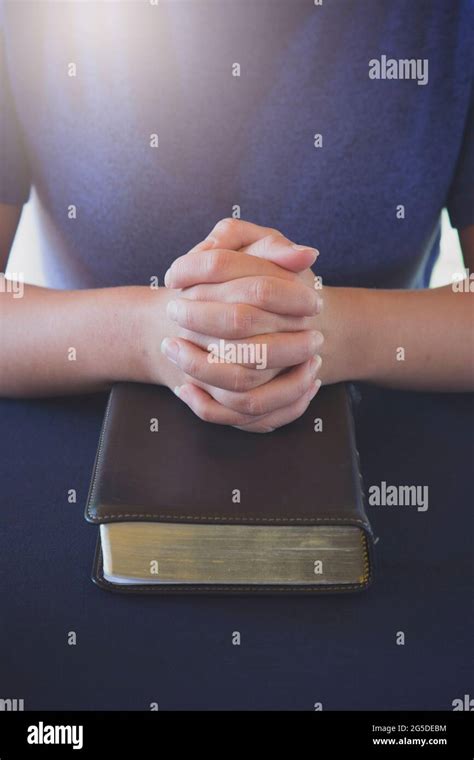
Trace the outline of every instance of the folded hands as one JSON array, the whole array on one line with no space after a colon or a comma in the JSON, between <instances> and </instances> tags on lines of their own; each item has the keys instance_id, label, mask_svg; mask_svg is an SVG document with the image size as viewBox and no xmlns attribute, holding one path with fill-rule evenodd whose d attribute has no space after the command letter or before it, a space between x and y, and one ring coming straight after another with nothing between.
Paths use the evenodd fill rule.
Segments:
<instances>
[{"instance_id":1,"label":"folded hands","mask_svg":"<svg viewBox=\"0 0 474 760\"><path fill-rule=\"evenodd\" d=\"M218 223L206 239L174 262L166 274L165 284L171 291L166 314L175 327L173 334L163 340L161 348L166 357L181 371L182 382L174 388L175 393L201 418L210 422L234 426L252 432L268 432L291 422L302 414L320 387L321 348L324 339L318 319L323 307L322 291L311 269L319 253L315 249L294 244L276 230L240 220L226 219Z\"/></svg>"}]
</instances>

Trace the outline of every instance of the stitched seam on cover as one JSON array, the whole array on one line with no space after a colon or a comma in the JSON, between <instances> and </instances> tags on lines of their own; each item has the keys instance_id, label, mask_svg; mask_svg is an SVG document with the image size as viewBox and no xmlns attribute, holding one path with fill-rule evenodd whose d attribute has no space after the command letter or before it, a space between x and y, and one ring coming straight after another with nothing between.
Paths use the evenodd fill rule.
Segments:
<instances>
[{"instance_id":1,"label":"stitched seam on cover","mask_svg":"<svg viewBox=\"0 0 474 760\"><path fill-rule=\"evenodd\" d=\"M316 522L343 522L349 525L353 523L366 527L366 523L362 520L357 518L353 519L330 517L309 518L305 517L250 517L243 515L238 515L230 517L217 515L205 516L172 514L134 513L115 513L97 516L90 515L88 507L88 512L92 520L98 522L108 519L117 517L122 518L151 518L156 521L159 519L168 519L176 521L190 520L197 522L206 520L223 521L230 521L230 522L243 520L260 523L269 522L305 522L309 524Z\"/></svg>"},{"instance_id":2,"label":"stitched seam on cover","mask_svg":"<svg viewBox=\"0 0 474 760\"><path fill-rule=\"evenodd\" d=\"M317 522L347 522L346 518L325 517L315 518L305 518L291 517L285 518L273 517L255 518L242 515L229 517L214 515L210 516L182 515L161 515L146 513L141 513L137 514L133 513L114 513L98 516L91 514L91 503L95 498L97 487L97 476L103 456L103 439L111 409L113 392L111 392L109 398L103 424L96 465L94 471L90 497L87 506L87 513L91 521L96 522L100 522L107 519L112 519L116 517L125 518L151 518L156 521L159 519L168 519L180 522L184 520L189 520L197 522L202 522L206 520L229 522L244 520L251 522L265 523L270 522L282 522L286 523L297 522L307 522L309 525ZM355 518L351 522L367 528L366 521Z\"/></svg>"}]
</instances>

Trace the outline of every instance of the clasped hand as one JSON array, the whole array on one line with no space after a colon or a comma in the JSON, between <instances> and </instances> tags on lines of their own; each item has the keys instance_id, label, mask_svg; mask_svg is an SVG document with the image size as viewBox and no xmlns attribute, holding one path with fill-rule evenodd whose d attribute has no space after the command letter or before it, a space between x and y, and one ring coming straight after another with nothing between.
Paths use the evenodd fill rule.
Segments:
<instances>
[{"instance_id":1,"label":"clasped hand","mask_svg":"<svg viewBox=\"0 0 474 760\"><path fill-rule=\"evenodd\" d=\"M183 382L173 390L202 420L232 426L251 432L269 432L294 420L302 415L322 384L318 376L321 365L319 351L324 337L315 327L315 318L322 309L321 291L315 288L315 278L311 270L318 254L315 249L294 244L277 231L240 220L224 219L217 224L208 237L185 255L176 259L166 274L165 286L175 291L167 306L167 315L177 326L174 336L163 339L162 352L182 371ZM225 342L225 355L210 358L210 347ZM238 358L229 362L229 355Z\"/></svg>"}]
</instances>

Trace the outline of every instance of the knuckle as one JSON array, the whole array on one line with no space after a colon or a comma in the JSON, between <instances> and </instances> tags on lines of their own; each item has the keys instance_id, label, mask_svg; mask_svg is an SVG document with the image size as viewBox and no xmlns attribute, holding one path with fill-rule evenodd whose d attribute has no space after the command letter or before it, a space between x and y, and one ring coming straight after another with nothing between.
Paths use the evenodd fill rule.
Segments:
<instances>
[{"instance_id":1,"label":"knuckle","mask_svg":"<svg viewBox=\"0 0 474 760\"><path fill-rule=\"evenodd\" d=\"M262 401L258 395L251 391L243 394L240 400L240 408L239 410L242 414L252 416L261 416L264 412Z\"/></svg>"},{"instance_id":2,"label":"knuckle","mask_svg":"<svg viewBox=\"0 0 474 760\"><path fill-rule=\"evenodd\" d=\"M225 234L234 231L239 224L239 220L230 217L220 219L215 226L213 231L221 234Z\"/></svg>"},{"instance_id":3,"label":"knuckle","mask_svg":"<svg viewBox=\"0 0 474 760\"><path fill-rule=\"evenodd\" d=\"M192 355L186 354L181 365L181 369L185 372L192 377L199 377L199 362L197 358Z\"/></svg>"},{"instance_id":4,"label":"knuckle","mask_svg":"<svg viewBox=\"0 0 474 760\"><path fill-rule=\"evenodd\" d=\"M271 282L268 278L264 277L257 277L254 282L253 288L254 290L254 298L257 305L258 306L263 308L270 303L273 292L273 286Z\"/></svg>"},{"instance_id":5,"label":"knuckle","mask_svg":"<svg viewBox=\"0 0 474 760\"><path fill-rule=\"evenodd\" d=\"M203 252L201 260L201 265L204 278L211 278L217 274L222 264L221 259L221 254L218 252Z\"/></svg>"},{"instance_id":6,"label":"knuckle","mask_svg":"<svg viewBox=\"0 0 474 760\"><path fill-rule=\"evenodd\" d=\"M229 323L228 327L235 333L247 335L251 334L252 320L252 316L247 307L242 304L235 304L230 307Z\"/></svg>"},{"instance_id":7,"label":"knuckle","mask_svg":"<svg viewBox=\"0 0 474 760\"><path fill-rule=\"evenodd\" d=\"M232 381L232 390L236 392L246 392L250 390L254 387L251 374L248 370L243 367L239 366L235 366L233 370Z\"/></svg>"}]
</instances>

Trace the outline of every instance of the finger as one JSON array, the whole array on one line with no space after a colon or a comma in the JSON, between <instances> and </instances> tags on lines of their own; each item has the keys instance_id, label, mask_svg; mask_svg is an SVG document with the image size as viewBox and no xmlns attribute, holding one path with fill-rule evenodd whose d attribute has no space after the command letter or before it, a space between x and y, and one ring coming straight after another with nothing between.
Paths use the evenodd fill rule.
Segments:
<instances>
[{"instance_id":1,"label":"finger","mask_svg":"<svg viewBox=\"0 0 474 760\"><path fill-rule=\"evenodd\" d=\"M258 417L268 414L278 409L289 406L306 394L316 379L321 365L321 357L317 356L304 363L292 368L288 371L280 374L274 379L257 388L244 393L236 393L212 387L206 387L207 392L217 401L226 407L242 414Z\"/></svg>"},{"instance_id":2,"label":"finger","mask_svg":"<svg viewBox=\"0 0 474 760\"><path fill-rule=\"evenodd\" d=\"M185 374L206 384L238 392L249 390L271 380L276 375L275 371L245 367L238 363L220 361L219 356L213 355L190 342L181 338L165 338L161 345L162 352L182 370Z\"/></svg>"},{"instance_id":3,"label":"finger","mask_svg":"<svg viewBox=\"0 0 474 760\"><path fill-rule=\"evenodd\" d=\"M304 414L312 400L318 391L321 385L321 381L319 379L313 382L309 390L300 399L286 407L277 410L257 420L243 426L237 425L236 427L247 432L262 433L272 432L276 429L292 422Z\"/></svg>"},{"instance_id":4,"label":"finger","mask_svg":"<svg viewBox=\"0 0 474 760\"><path fill-rule=\"evenodd\" d=\"M228 218L222 218L214 227L206 238L207 241L212 241L216 246L225 241L225 246L234 250L238 250L244 247L252 244L262 237L271 234L281 234L276 229L259 225L251 222L240 219Z\"/></svg>"},{"instance_id":5,"label":"finger","mask_svg":"<svg viewBox=\"0 0 474 760\"><path fill-rule=\"evenodd\" d=\"M186 330L175 340L184 342L206 352L205 361L212 365L221 364L230 366L235 365L251 368L259 372L269 369L283 369L303 363L318 353L324 341L324 337L319 331L311 330L287 333L271 333L248 337L240 341L212 337ZM187 371L178 361L179 366L185 371ZM194 375L194 372L188 373Z\"/></svg>"},{"instance_id":6,"label":"finger","mask_svg":"<svg viewBox=\"0 0 474 760\"><path fill-rule=\"evenodd\" d=\"M282 235L276 235L272 233L261 238L252 244L241 249L241 252L272 262L288 270L298 273L306 270L312 266L319 255L319 251L309 246L294 244Z\"/></svg>"},{"instance_id":7,"label":"finger","mask_svg":"<svg viewBox=\"0 0 474 760\"><path fill-rule=\"evenodd\" d=\"M198 254L187 254L177 258L166 272L164 281L166 287L175 289L188 287L203 283L219 283L243 277L264 275L289 280L296 280L296 275L271 262L236 251L221 249L205 250Z\"/></svg>"},{"instance_id":8,"label":"finger","mask_svg":"<svg viewBox=\"0 0 474 760\"><path fill-rule=\"evenodd\" d=\"M258 276L244 276L229 282L197 285L187 289L181 294L184 298L201 301L217 301L223 303L236 303L247 304L272 313L300 317L317 315L322 309L322 298L315 289L310 287L298 278L292 281L287 281L278 277Z\"/></svg>"},{"instance_id":9,"label":"finger","mask_svg":"<svg viewBox=\"0 0 474 760\"><path fill-rule=\"evenodd\" d=\"M311 327L311 317L294 317L274 314L243 303L224 303L200 301L195 301L184 298L176 298L167 304L167 315L181 327L201 334L217 336L221 338L240 338L273 332L288 332L305 330Z\"/></svg>"},{"instance_id":10,"label":"finger","mask_svg":"<svg viewBox=\"0 0 474 760\"><path fill-rule=\"evenodd\" d=\"M298 272L313 266L318 253L313 247L297 245L287 238L279 231L270 227L265 227L240 219L226 218L219 221L203 243L212 242L215 248L228 248L236 251L244 248L256 246L253 250L249 250L249 253L271 261L294 272Z\"/></svg>"},{"instance_id":11,"label":"finger","mask_svg":"<svg viewBox=\"0 0 474 760\"><path fill-rule=\"evenodd\" d=\"M242 426L251 422L255 422L255 418L248 416L227 408L223 406L213 399L207 392L191 383L186 383L175 389L176 395L187 404L200 419L217 424L235 426Z\"/></svg>"},{"instance_id":12,"label":"finger","mask_svg":"<svg viewBox=\"0 0 474 760\"><path fill-rule=\"evenodd\" d=\"M199 253L205 250L207 250L220 246L215 246L215 242L210 239L204 239L189 250L187 252L185 255Z\"/></svg>"}]
</instances>

